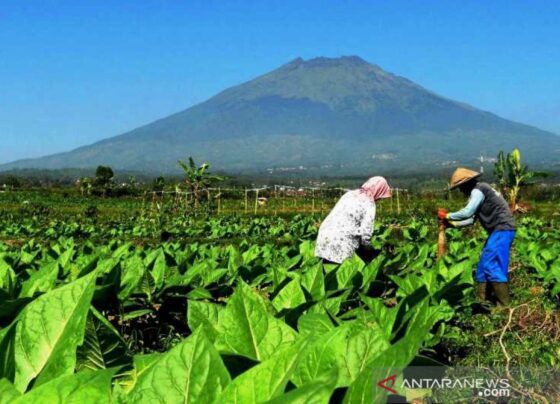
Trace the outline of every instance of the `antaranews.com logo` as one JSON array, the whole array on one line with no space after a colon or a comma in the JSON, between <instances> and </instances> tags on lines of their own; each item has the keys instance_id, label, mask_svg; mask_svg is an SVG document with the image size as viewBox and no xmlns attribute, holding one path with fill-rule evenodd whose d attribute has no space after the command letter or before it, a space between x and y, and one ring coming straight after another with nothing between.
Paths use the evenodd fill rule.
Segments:
<instances>
[{"instance_id":1,"label":"antaranews.com logo","mask_svg":"<svg viewBox=\"0 0 560 404\"><path fill-rule=\"evenodd\" d=\"M398 394L406 389L427 389L431 390L438 389L454 389L463 390L467 389L474 390L477 395L481 397L510 397L511 391L511 386L508 379L502 378L495 379L479 378L466 378L462 379L440 378L403 378L399 386L397 386L397 373L377 382L377 386L387 391L392 394Z\"/></svg>"},{"instance_id":2,"label":"antaranews.com logo","mask_svg":"<svg viewBox=\"0 0 560 404\"><path fill-rule=\"evenodd\" d=\"M433 403L464 402L480 399L484 402L506 402L520 398L525 401L536 396L550 398L550 402L557 402L558 393L560 384L560 370L556 369L536 368L511 368L506 370L501 368L450 367L442 366L413 366L406 368L377 368L372 375L373 387L378 398L382 394L386 394L389 402L401 402L422 401L426 399Z\"/></svg>"}]
</instances>

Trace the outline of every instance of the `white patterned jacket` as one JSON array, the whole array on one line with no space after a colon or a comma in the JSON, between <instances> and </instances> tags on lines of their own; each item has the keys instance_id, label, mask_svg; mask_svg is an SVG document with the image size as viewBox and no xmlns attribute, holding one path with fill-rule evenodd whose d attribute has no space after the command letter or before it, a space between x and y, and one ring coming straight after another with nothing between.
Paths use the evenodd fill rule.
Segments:
<instances>
[{"instance_id":1,"label":"white patterned jacket","mask_svg":"<svg viewBox=\"0 0 560 404\"><path fill-rule=\"evenodd\" d=\"M341 263L346 259L351 257L360 245L367 246L370 244L374 226L376 207L375 203L359 190L353 190L345 193L340 199L320 226L315 249L315 256L337 263Z\"/></svg>"}]
</instances>

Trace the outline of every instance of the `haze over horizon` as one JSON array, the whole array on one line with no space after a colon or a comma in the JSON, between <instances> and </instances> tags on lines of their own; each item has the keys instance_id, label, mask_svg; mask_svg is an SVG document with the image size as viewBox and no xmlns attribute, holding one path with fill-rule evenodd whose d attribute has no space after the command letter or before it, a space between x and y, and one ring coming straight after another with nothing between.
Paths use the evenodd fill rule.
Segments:
<instances>
[{"instance_id":1,"label":"haze over horizon","mask_svg":"<svg viewBox=\"0 0 560 404\"><path fill-rule=\"evenodd\" d=\"M0 163L65 151L120 134L208 99L223 89L240 83L298 57L357 55L389 71L409 79L446 97L463 101L506 118L560 134L560 100L558 96L560 61L560 5L555 2L540 1L525 4L506 2L461 2L413 4L395 1L367 5L354 1L326 6L320 1L266 3L194 1L187 4L168 4L152 1L136 4L57 1L5 4L0 14L0 38L4 44L0 51L0 82L2 106L0 110L0 132L4 146L0 150Z\"/></svg>"}]
</instances>

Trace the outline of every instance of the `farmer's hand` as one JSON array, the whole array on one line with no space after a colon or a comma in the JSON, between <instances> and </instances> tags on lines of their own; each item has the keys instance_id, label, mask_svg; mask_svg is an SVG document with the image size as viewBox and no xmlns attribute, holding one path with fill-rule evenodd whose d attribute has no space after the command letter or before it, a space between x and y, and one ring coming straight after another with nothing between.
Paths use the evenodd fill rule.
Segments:
<instances>
[{"instance_id":1,"label":"farmer's hand","mask_svg":"<svg viewBox=\"0 0 560 404\"><path fill-rule=\"evenodd\" d=\"M438 208L437 213L438 219L442 221L445 221L447 218L448 212L446 209L442 208Z\"/></svg>"}]
</instances>

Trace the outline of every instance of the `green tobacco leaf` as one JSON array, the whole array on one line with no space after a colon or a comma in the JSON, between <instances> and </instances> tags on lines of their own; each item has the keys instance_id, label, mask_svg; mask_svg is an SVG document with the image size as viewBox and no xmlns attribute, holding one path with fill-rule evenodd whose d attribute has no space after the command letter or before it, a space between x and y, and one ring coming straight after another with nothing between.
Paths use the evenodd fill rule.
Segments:
<instances>
[{"instance_id":1,"label":"green tobacco leaf","mask_svg":"<svg viewBox=\"0 0 560 404\"><path fill-rule=\"evenodd\" d=\"M203 281L203 285L206 287L213 284L218 283L218 281L222 278L227 275L227 269L225 268L214 268L210 270L205 272L201 272L201 277Z\"/></svg>"},{"instance_id":2,"label":"green tobacco leaf","mask_svg":"<svg viewBox=\"0 0 560 404\"><path fill-rule=\"evenodd\" d=\"M313 335L311 334L319 335L328 332L333 329L335 325L333 323L331 319L327 314L323 313L309 313L302 316L298 319L298 330L300 335Z\"/></svg>"},{"instance_id":3,"label":"green tobacco leaf","mask_svg":"<svg viewBox=\"0 0 560 404\"><path fill-rule=\"evenodd\" d=\"M399 375L403 370L412 360L422 345L422 343L437 320L437 313L432 311L424 311L423 309L428 307L428 301L425 300L418 311L420 313L427 313L417 315L410 323L408 329L408 333L395 344L386 350L381 352L368 362L363 368L349 388L344 399L344 403L370 403L385 402L387 391L377 385L378 382L394 375Z\"/></svg>"},{"instance_id":4,"label":"green tobacco leaf","mask_svg":"<svg viewBox=\"0 0 560 404\"><path fill-rule=\"evenodd\" d=\"M340 311L341 305L345 302L348 297L350 293L350 290L347 290L338 296L325 299L319 302L312 307L309 311L311 313L323 313L327 312L331 314L329 315L336 316Z\"/></svg>"},{"instance_id":5,"label":"green tobacco leaf","mask_svg":"<svg viewBox=\"0 0 560 404\"><path fill-rule=\"evenodd\" d=\"M185 274L176 273L172 276L168 278L166 282L166 286L179 285L189 285L194 282L199 280L203 274L207 273L213 270L213 266L210 261L200 261L202 262L197 262L189 266Z\"/></svg>"},{"instance_id":6,"label":"green tobacco leaf","mask_svg":"<svg viewBox=\"0 0 560 404\"><path fill-rule=\"evenodd\" d=\"M282 289L271 302L277 311L280 311L284 309L291 309L296 307L306 302L304 293L301 288L300 283L298 279L294 279L286 284Z\"/></svg>"},{"instance_id":7,"label":"green tobacco leaf","mask_svg":"<svg viewBox=\"0 0 560 404\"><path fill-rule=\"evenodd\" d=\"M319 377L329 373L334 372L338 374L340 369L344 366L344 356L346 348L349 329L347 326L340 326L325 334L319 334L307 347L301 354L301 358L295 370L291 380L297 386L302 386L315 380Z\"/></svg>"},{"instance_id":8,"label":"green tobacco leaf","mask_svg":"<svg viewBox=\"0 0 560 404\"><path fill-rule=\"evenodd\" d=\"M152 309L138 309L140 310L135 310L131 312L125 313L122 315L123 320L128 321L136 318L145 316L154 312L153 311Z\"/></svg>"},{"instance_id":9,"label":"green tobacco leaf","mask_svg":"<svg viewBox=\"0 0 560 404\"><path fill-rule=\"evenodd\" d=\"M30 392L13 401L14 404L25 404L84 403L109 404L111 400L111 381L116 369L106 369L108 370L88 371L83 371L75 374L59 377L38 387L33 388Z\"/></svg>"},{"instance_id":10,"label":"green tobacco leaf","mask_svg":"<svg viewBox=\"0 0 560 404\"><path fill-rule=\"evenodd\" d=\"M403 278L396 275L389 275L389 277L398 287L397 296L407 296L411 294L416 290L425 285L426 283L424 280L424 273L422 278L415 274L411 274Z\"/></svg>"},{"instance_id":11,"label":"green tobacco leaf","mask_svg":"<svg viewBox=\"0 0 560 404\"><path fill-rule=\"evenodd\" d=\"M301 283L302 285L313 298L315 300L320 300L325 297L325 281L323 271L322 263L317 263L319 264L314 265L307 269L303 275Z\"/></svg>"},{"instance_id":12,"label":"green tobacco leaf","mask_svg":"<svg viewBox=\"0 0 560 404\"><path fill-rule=\"evenodd\" d=\"M277 352L274 356L253 367L236 378L225 389L216 402L225 403L260 403L269 400L282 394L293 372L299 361L300 355L308 343L304 340L300 340L282 351Z\"/></svg>"},{"instance_id":13,"label":"green tobacco leaf","mask_svg":"<svg viewBox=\"0 0 560 404\"><path fill-rule=\"evenodd\" d=\"M30 264L34 262L39 251L36 251L32 253L27 252L29 251L22 250L22 251L20 255L20 263L24 265L26 265Z\"/></svg>"},{"instance_id":14,"label":"green tobacco leaf","mask_svg":"<svg viewBox=\"0 0 560 404\"><path fill-rule=\"evenodd\" d=\"M228 263L228 269L229 273L233 275L237 273L238 269L243 263L243 259L239 250L232 246L229 246L227 250L228 254L229 254Z\"/></svg>"},{"instance_id":15,"label":"green tobacco leaf","mask_svg":"<svg viewBox=\"0 0 560 404\"><path fill-rule=\"evenodd\" d=\"M80 278L88 274L96 269L99 262L99 255L93 256L79 256L76 261L68 265L69 271L66 269L63 273L69 272L68 277L68 279L72 281Z\"/></svg>"},{"instance_id":16,"label":"green tobacco leaf","mask_svg":"<svg viewBox=\"0 0 560 404\"><path fill-rule=\"evenodd\" d=\"M350 259L345 260L336 271L336 277L339 290L351 285L351 281L356 274L362 270L365 264L356 254Z\"/></svg>"},{"instance_id":17,"label":"green tobacco leaf","mask_svg":"<svg viewBox=\"0 0 560 404\"><path fill-rule=\"evenodd\" d=\"M29 383L37 376L36 386L62 375L74 372L76 361L76 347L82 343L87 315L95 286L95 272L83 278L64 286L46 293L27 305L20 315L16 328L15 341L15 362L16 366L15 385L21 392L25 391Z\"/></svg>"},{"instance_id":18,"label":"green tobacco leaf","mask_svg":"<svg viewBox=\"0 0 560 404\"><path fill-rule=\"evenodd\" d=\"M201 288L195 288L188 292L186 296L190 300L200 300L211 299L213 298L211 292L210 293L207 289Z\"/></svg>"},{"instance_id":19,"label":"green tobacco leaf","mask_svg":"<svg viewBox=\"0 0 560 404\"><path fill-rule=\"evenodd\" d=\"M12 403L16 399L21 396L21 392L20 392L6 379L0 379L0 404L8 404Z\"/></svg>"},{"instance_id":20,"label":"green tobacco leaf","mask_svg":"<svg viewBox=\"0 0 560 404\"><path fill-rule=\"evenodd\" d=\"M274 288L276 288L280 286L284 281L287 278L288 270L282 267L279 267L275 266L270 269L271 274Z\"/></svg>"},{"instance_id":21,"label":"green tobacco leaf","mask_svg":"<svg viewBox=\"0 0 560 404\"><path fill-rule=\"evenodd\" d=\"M0 378L5 378L11 381L14 379L15 372L14 345L15 326L13 322L11 325L1 330L0 331Z\"/></svg>"},{"instance_id":22,"label":"green tobacco leaf","mask_svg":"<svg viewBox=\"0 0 560 404\"><path fill-rule=\"evenodd\" d=\"M128 349L126 343L111 323L102 316L96 309L92 307L88 316L83 344L77 348L77 370L88 369L93 370L104 369L123 365L131 362L131 358L128 353Z\"/></svg>"},{"instance_id":23,"label":"green tobacco leaf","mask_svg":"<svg viewBox=\"0 0 560 404\"><path fill-rule=\"evenodd\" d=\"M116 375L116 385L122 392L127 393L131 391L140 377L152 367L164 355L160 353L151 353L153 354L137 355L133 356L133 365L132 369L127 369L120 372Z\"/></svg>"},{"instance_id":24,"label":"green tobacco leaf","mask_svg":"<svg viewBox=\"0 0 560 404\"><path fill-rule=\"evenodd\" d=\"M258 361L267 359L284 346L292 343L296 337L296 332L282 321L278 320L269 313L262 297L255 293L245 282L240 282L234 293L228 302L225 310L219 321L219 329L220 333L217 343L218 349L230 353L239 354Z\"/></svg>"},{"instance_id":25,"label":"green tobacco leaf","mask_svg":"<svg viewBox=\"0 0 560 404\"><path fill-rule=\"evenodd\" d=\"M11 266L2 259L0 259L0 288L7 292L8 294L13 296L14 291L14 287L16 283L17 278L15 273Z\"/></svg>"},{"instance_id":26,"label":"green tobacco leaf","mask_svg":"<svg viewBox=\"0 0 560 404\"><path fill-rule=\"evenodd\" d=\"M344 359L344 365L340 373L339 382L346 386L350 385L364 369L367 363L373 358L390 347L387 337L379 327L375 326L362 329L361 331L352 334L347 344Z\"/></svg>"},{"instance_id":27,"label":"green tobacco leaf","mask_svg":"<svg viewBox=\"0 0 560 404\"><path fill-rule=\"evenodd\" d=\"M308 260L314 260L315 258L314 252L315 250L315 245L312 241L306 240L299 245L299 252L302 257L307 261Z\"/></svg>"},{"instance_id":28,"label":"green tobacco leaf","mask_svg":"<svg viewBox=\"0 0 560 404\"><path fill-rule=\"evenodd\" d=\"M230 376L218 353L206 337L203 331L199 329L189 337L161 357L156 363L140 376L134 388L130 394L130 401L136 403L151 403L155 402L166 403L212 403L230 381Z\"/></svg>"},{"instance_id":29,"label":"green tobacco leaf","mask_svg":"<svg viewBox=\"0 0 560 404\"><path fill-rule=\"evenodd\" d=\"M167 267L165 253L163 249L159 249L152 268L151 272L154 282L156 289L161 289L163 285L165 274Z\"/></svg>"},{"instance_id":30,"label":"green tobacco leaf","mask_svg":"<svg viewBox=\"0 0 560 404\"><path fill-rule=\"evenodd\" d=\"M249 249L241 254L243 260L243 264L245 265L249 265L250 263L258 258L260 254L260 248L256 245L252 245Z\"/></svg>"},{"instance_id":31,"label":"green tobacco leaf","mask_svg":"<svg viewBox=\"0 0 560 404\"><path fill-rule=\"evenodd\" d=\"M147 297L147 302L152 302L152 295L156 289L154 281L152 274L148 271L144 271L144 273L141 280L136 288L132 293L143 294Z\"/></svg>"},{"instance_id":32,"label":"green tobacco leaf","mask_svg":"<svg viewBox=\"0 0 560 404\"><path fill-rule=\"evenodd\" d=\"M68 275L70 268L70 263L75 252L73 246L70 246L67 250L60 255L57 260L60 265L61 273L62 271L62 276L65 277Z\"/></svg>"},{"instance_id":33,"label":"green tobacco leaf","mask_svg":"<svg viewBox=\"0 0 560 404\"><path fill-rule=\"evenodd\" d=\"M118 259L123 257L124 256L128 255L131 250L132 246L132 243L128 242L118 248L113 252L112 257Z\"/></svg>"},{"instance_id":34,"label":"green tobacco leaf","mask_svg":"<svg viewBox=\"0 0 560 404\"><path fill-rule=\"evenodd\" d=\"M384 255L380 255L366 265L363 270L362 288L367 288L370 283L375 280L382 266L386 259Z\"/></svg>"},{"instance_id":35,"label":"green tobacco leaf","mask_svg":"<svg viewBox=\"0 0 560 404\"><path fill-rule=\"evenodd\" d=\"M23 283L21 292L19 296L20 298L27 297L32 297L37 292L42 293L51 290L55 285L59 271L59 265L56 261L43 266L37 271L36 271Z\"/></svg>"},{"instance_id":36,"label":"green tobacco leaf","mask_svg":"<svg viewBox=\"0 0 560 404\"><path fill-rule=\"evenodd\" d=\"M372 298L361 294L361 300L367 305L374 320L379 326L379 327L384 333L385 339L390 340L398 312L397 308L388 308L384 305L383 301L379 298Z\"/></svg>"},{"instance_id":37,"label":"green tobacco leaf","mask_svg":"<svg viewBox=\"0 0 560 404\"><path fill-rule=\"evenodd\" d=\"M328 404L335 388L337 379L336 372L331 372L331 373L301 387L297 388L266 402L268 404Z\"/></svg>"},{"instance_id":38,"label":"green tobacco leaf","mask_svg":"<svg viewBox=\"0 0 560 404\"><path fill-rule=\"evenodd\" d=\"M118 295L119 299L124 300L135 290L142 280L144 275L145 269L144 264L142 260L139 256L133 256L124 262L123 266L121 283L120 286L121 289Z\"/></svg>"},{"instance_id":39,"label":"green tobacco leaf","mask_svg":"<svg viewBox=\"0 0 560 404\"><path fill-rule=\"evenodd\" d=\"M196 330L201 326L203 327L208 337L213 341L215 341L218 335L218 326L220 313L223 313L224 307L217 304L190 300L189 300L188 299L187 308L187 319L188 325L192 332Z\"/></svg>"}]
</instances>

